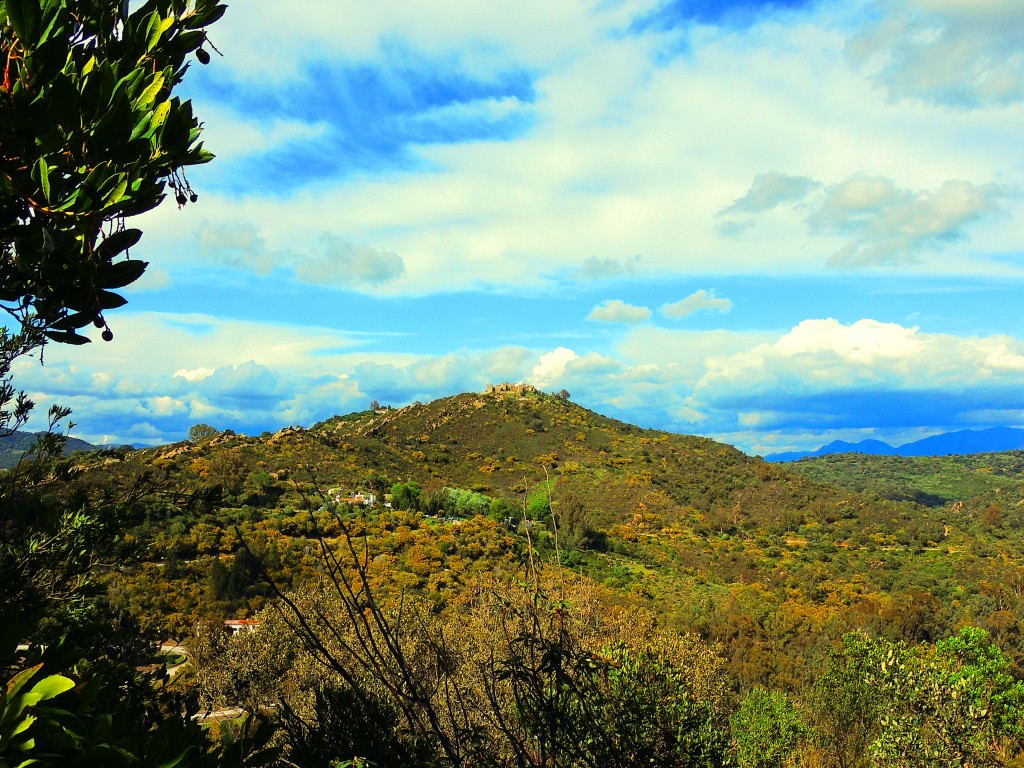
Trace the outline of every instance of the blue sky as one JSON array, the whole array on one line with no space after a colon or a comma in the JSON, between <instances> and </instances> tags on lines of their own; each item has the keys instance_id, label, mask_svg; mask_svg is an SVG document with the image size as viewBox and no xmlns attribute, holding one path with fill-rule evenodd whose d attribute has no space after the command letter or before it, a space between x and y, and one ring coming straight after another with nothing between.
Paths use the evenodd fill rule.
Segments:
<instances>
[{"instance_id":1,"label":"blue sky","mask_svg":"<svg viewBox=\"0 0 1024 768\"><path fill-rule=\"evenodd\" d=\"M45 366L20 362L19 380L41 404L56 400L75 408L76 435L98 442L158 443L182 439L197 421L254 434L364 408L374 399L397 406L514 380L567 391L583 406L645 426L710 436L759 454L871 437L898 443L953 429L1024 425L1024 148L1024 54L1019 39L1024 7L1018 0L775 0L387 2L249 0L232 6L210 35L224 56L190 70L185 86L218 160L189 174L201 200L181 210L167 204L140 223L147 234L132 255L152 262L124 308L110 315L115 342L47 350Z\"/></svg>"}]
</instances>

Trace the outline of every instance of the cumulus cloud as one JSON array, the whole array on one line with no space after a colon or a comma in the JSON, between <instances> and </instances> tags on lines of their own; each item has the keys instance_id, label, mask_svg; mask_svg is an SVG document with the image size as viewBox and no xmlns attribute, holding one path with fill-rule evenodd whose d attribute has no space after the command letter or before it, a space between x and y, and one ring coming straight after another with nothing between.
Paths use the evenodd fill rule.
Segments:
<instances>
[{"instance_id":1,"label":"cumulus cloud","mask_svg":"<svg viewBox=\"0 0 1024 768\"><path fill-rule=\"evenodd\" d=\"M180 369L174 372L173 376L182 378L191 384L208 378L214 373L214 369L202 367L195 369Z\"/></svg>"},{"instance_id":2,"label":"cumulus cloud","mask_svg":"<svg viewBox=\"0 0 1024 768\"><path fill-rule=\"evenodd\" d=\"M276 252L269 249L259 227L252 223L230 222L215 224L203 222L196 233L199 249L207 264L247 270L263 275L269 274L273 269L290 267L299 281L328 287L349 288L362 288L373 287L392 281L401 276L405 270L404 262L400 256L392 252L353 242L328 232L321 233L320 238L308 247Z\"/></svg>"},{"instance_id":3,"label":"cumulus cloud","mask_svg":"<svg viewBox=\"0 0 1024 768\"><path fill-rule=\"evenodd\" d=\"M740 213L752 214L770 210L782 203L798 200L804 197L813 189L820 184L814 180L804 176L792 176L777 172L756 175L746 194L721 211L717 215L724 215Z\"/></svg>"},{"instance_id":4,"label":"cumulus cloud","mask_svg":"<svg viewBox=\"0 0 1024 768\"><path fill-rule=\"evenodd\" d=\"M964 422L966 415L935 404L955 402L960 410L975 410L989 397L994 402L1022 400L1013 390L1021 385L1023 342L1003 336L973 338L923 332L918 328L866 319L846 325L833 319L805 320L775 341L705 360L705 374L694 388L694 398L720 409L730 407L741 413L751 410L784 413L789 422L841 424L850 427L868 427L872 420L900 420L920 426L930 423Z\"/></svg>"},{"instance_id":5,"label":"cumulus cloud","mask_svg":"<svg viewBox=\"0 0 1024 768\"><path fill-rule=\"evenodd\" d=\"M650 319L652 312L648 307L632 305L619 300L607 300L593 308L586 320L608 323L638 324Z\"/></svg>"},{"instance_id":6,"label":"cumulus cloud","mask_svg":"<svg viewBox=\"0 0 1024 768\"><path fill-rule=\"evenodd\" d=\"M355 384L340 376L300 374L294 371L269 369L252 363L217 368L207 377L193 381L157 369L139 373L124 372L113 375L107 388L89 387L90 372L75 367L49 364L30 375L34 392L41 403L56 401L73 408L77 436L98 443L166 443L184 439L191 425L201 421L248 434L256 434L291 424L311 424L332 415L364 407L368 401ZM69 395L60 392L62 380L73 385L76 393Z\"/></svg>"},{"instance_id":7,"label":"cumulus cloud","mask_svg":"<svg viewBox=\"0 0 1024 768\"><path fill-rule=\"evenodd\" d=\"M373 398L388 404L406 402L415 398L417 391L415 384L405 369L390 363L363 363L355 366L354 375L360 383L361 389Z\"/></svg>"},{"instance_id":8,"label":"cumulus cloud","mask_svg":"<svg viewBox=\"0 0 1024 768\"><path fill-rule=\"evenodd\" d=\"M1024 355L1017 351L1011 350L1009 342L996 342L994 346L988 347L983 370L1024 371Z\"/></svg>"},{"instance_id":9,"label":"cumulus cloud","mask_svg":"<svg viewBox=\"0 0 1024 768\"><path fill-rule=\"evenodd\" d=\"M688 402L708 416L702 425L711 432L761 453L795 445L814 448L832 439L862 439L869 436L899 444L930 433L976 427L1019 424L1016 414L1023 405L1021 358L1024 342L1002 336L975 338L926 333L917 328L865 319L847 325L827 319L804 321L774 341L705 359L705 373L692 389Z\"/></svg>"},{"instance_id":10,"label":"cumulus cloud","mask_svg":"<svg viewBox=\"0 0 1024 768\"><path fill-rule=\"evenodd\" d=\"M213 403L224 407L272 410L288 392L276 373L269 368L251 361L239 365L223 366L218 368L209 376L194 382L196 392Z\"/></svg>"},{"instance_id":11,"label":"cumulus cloud","mask_svg":"<svg viewBox=\"0 0 1024 768\"><path fill-rule=\"evenodd\" d=\"M521 380L549 391L567 388L579 404L631 423L727 439L748 450L812 446L876 427L880 439L903 443L925 431L1020 423L1024 402L1024 341L1009 334L971 337L925 332L922 328L868 319L846 324L833 319L808 319L782 333L675 330L644 325L631 327L612 352L564 346L535 349L517 346L427 354L346 351L335 333L264 324L222 323L205 317L137 315L117 344L86 351L53 346L44 368L31 360L16 361L17 381L42 405L56 400L74 407L79 436L94 440L159 442L183 439L192 423L203 421L253 435L289 424L311 424L335 414L364 409L373 398L397 406L467 391L481 391L490 383ZM168 338L166 349L146 340Z\"/></svg>"},{"instance_id":12,"label":"cumulus cloud","mask_svg":"<svg viewBox=\"0 0 1024 768\"><path fill-rule=\"evenodd\" d=\"M995 184L977 186L965 181L946 181L936 191L902 189L886 178L860 176L828 187L820 204L807 220L812 229L849 237L849 242L830 258L830 265L842 267L895 265L917 261L922 251L963 238L969 225L998 210L999 201L1008 193Z\"/></svg>"},{"instance_id":13,"label":"cumulus cloud","mask_svg":"<svg viewBox=\"0 0 1024 768\"><path fill-rule=\"evenodd\" d=\"M221 320L205 315L148 313L122 313L116 318L117 342L76 348L55 345L47 349L46 366L40 367L34 360L18 360L19 372L28 387L39 393L39 402L66 402L76 408L75 421L84 424L88 421L103 423L110 417L119 425L136 422L147 413L145 402L163 403L169 397L189 405L190 410L239 412L241 422L250 423L255 419L273 419L273 412L298 398L300 378L313 375L318 367L340 367L354 341L343 333L327 329L261 322ZM261 404L255 409L246 407L250 397ZM277 378L282 371L295 378ZM167 430L169 440L178 432ZM115 433L111 427L101 431Z\"/></svg>"},{"instance_id":14,"label":"cumulus cloud","mask_svg":"<svg viewBox=\"0 0 1024 768\"><path fill-rule=\"evenodd\" d=\"M541 355L540 359L529 374L528 382L543 389L559 381L571 363L580 358L575 351L564 347L559 347L549 352Z\"/></svg>"},{"instance_id":15,"label":"cumulus cloud","mask_svg":"<svg viewBox=\"0 0 1024 768\"><path fill-rule=\"evenodd\" d=\"M851 63L866 73L894 99L919 99L944 105L969 108L1018 102L1024 98L1024 59L1020 46L1020 31L1024 26L1024 5L1014 0L891 0L875 4L871 22L847 43L846 52Z\"/></svg>"},{"instance_id":16,"label":"cumulus cloud","mask_svg":"<svg viewBox=\"0 0 1024 768\"><path fill-rule=\"evenodd\" d=\"M202 222L196 233L199 250L206 264L254 271L258 274L268 274L275 266L278 256L268 250L264 239L255 223L232 221L216 223Z\"/></svg>"},{"instance_id":17,"label":"cumulus cloud","mask_svg":"<svg viewBox=\"0 0 1024 768\"><path fill-rule=\"evenodd\" d=\"M401 405L414 401L429 401L448 394L467 391L482 391L488 384L496 381L517 380L525 368L523 364L507 367L502 364L514 359L521 359L513 352L503 361L497 361L496 365L499 375L493 379L491 374L495 372L495 359L467 352L430 356L399 362L372 362L355 364L353 376L361 391L382 402ZM501 375L510 372L510 377Z\"/></svg>"},{"instance_id":18,"label":"cumulus cloud","mask_svg":"<svg viewBox=\"0 0 1024 768\"><path fill-rule=\"evenodd\" d=\"M318 251L296 258L294 266L296 276L304 281L321 285L332 285L343 287L354 284L361 287L376 286L396 279L405 272L404 260L397 254L365 245L354 244L343 238L326 233L320 238Z\"/></svg>"},{"instance_id":19,"label":"cumulus cloud","mask_svg":"<svg viewBox=\"0 0 1024 768\"><path fill-rule=\"evenodd\" d=\"M891 174L902 188L935 190L944 179L968 178L977 185L1009 174L1020 143L1017 113L981 115L975 124L931 104L889 102L841 53L852 26L862 23L866 3L809 3L799 15L778 17L779 3L752 18L749 26L688 25L670 30L632 25L653 3L500 2L439 15L425 2L390 3L370 11L347 0L311 0L295 15L267 0L253 0L249 13L227 15L217 26L225 58L195 74L197 111L211 126L210 149L229 143L234 132L244 139L258 176L216 163L194 172L216 182L194 211L157 213L169 219L158 247L202 267L181 223L190 217L245 221L257 228L268 254L299 254L280 262L284 279L333 281L337 265L319 255L321 232L402 260L372 257L351 286L390 295L448 292L483 286L500 290L546 287L563 279L606 280L649 274L762 273L766 264L792 272L816 269L838 246L823 229L809 239L793 204L810 198L812 179L834 182L856 174ZM974 272L984 257L1016 248L1021 212L1019 205L984 249L956 249L944 266ZM966 14L970 2L912 0L879 7L879 19L916 14ZM522 110L530 115L509 131L467 133L467 123L499 124ZM726 210L738 219L758 215L756 248L750 246L751 223L715 216ZM436 67L423 89L407 73ZM253 143L263 131L273 139L274 153ZM277 96L291 87L305 94L301 100ZM285 189L264 179L287 172ZM321 83L333 83L336 99L324 98ZM490 87L505 78L514 94ZM417 127L396 138L390 126ZM461 87L467 98L450 98Z\"/></svg>"},{"instance_id":20,"label":"cumulus cloud","mask_svg":"<svg viewBox=\"0 0 1024 768\"><path fill-rule=\"evenodd\" d=\"M935 189L907 189L888 177L859 174L827 186L803 177L793 187L793 194L773 196L769 191L775 182L759 182L764 176L757 177L747 195L722 212L727 212L741 204L751 215L786 202L802 201L797 208L811 234L839 239L845 243L827 261L831 267L850 268L909 265L918 262L922 255L966 238L970 225L1003 211L1002 205L1013 193L1004 186L992 183L977 185L965 180L946 180ZM720 234L734 236L741 233L744 223L728 221L718 227Z\"/></svg>"},{"instance_id":21,"label":"cumulus cloud","mask_svg":"<svg viewBox=\"0 0 1024 768\"><path fill-rule=\"evenodd\" d=\"M639 271L642 260L641 256L636 255L620 259L608 257L604 258L593 256L584 260L582 267L570 275L574 278L581 280L597 280L612 279L635 276Z\"/></svg>"},{"instance_id":22,"label":"cumulus cloud","mask_svg":"<svg viewBox=\"0 0 1024 768\"><path fill-rule=\"evenodd\" d=\"M721 357L711 357L706 360L706 373L696 388L706 398L726 399L738 394L748 397L777 389L784 391L820 392L832 390L846 390L864 383L894 385L913 373L912 366L918 364L922 375L935 375L938 361L922 354L929 347L916 328L906 328L897 324L864 320L846 326L833 319L803 321L776 341Z\"/></svg>"},{"instance_id":23,"label":"cumulus cloud","mask_svg":"<svg viewBox=\"0 0 1024 768\"><path fill-rule=\"evenodd\" d=\"M732 301L726 298L718 297L704 289L700 289L679 301L663 305L660 310L663 316L675 319L684 318L700 311L715 311L723 313L728 312L732 309Z\"/></svg>"}]
</instances>

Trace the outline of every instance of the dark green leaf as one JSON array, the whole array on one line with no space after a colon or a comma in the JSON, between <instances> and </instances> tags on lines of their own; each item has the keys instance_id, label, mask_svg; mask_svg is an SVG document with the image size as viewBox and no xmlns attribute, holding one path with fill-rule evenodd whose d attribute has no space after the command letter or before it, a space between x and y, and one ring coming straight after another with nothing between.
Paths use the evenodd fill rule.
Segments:
<instances>
[{"instance_id":1,"label":"dark green leaf","mask_svg":"<svg viewBox=\"0 0 1024 768\"><path fill-rule=\"evenodd\" d=\"M97 315L93 312L87 312L83 311L70 314L63 318L51 324L50 329L57 331L72 331L76 329L84 327L90 324Z\"/></svg>"},{"instance_id":2,"label":"dark green leaf","mask_svg":"<svg viewBox=\"0 0 1024 768\"><path fill-rule=\"evenodd\" d=\"M97 249L98 255L109 261L124 251L132 247L138 243L142 235L142 231L138 229L129 228L114 233L104 239Z\"/></svg>"},{"instance_id":3,"label":"dark green leaf","mask_svg":"<svg viewBox=\"0 0 1024 768\"><path fill-rule=\"evenodd\" d=\"M35 44L35 39L38 34L41 20L40 6L37 0L7 0L8 19L22 43L27 48L32 49Z\"/></svg>"},{"instance_id":4,"label":"dark green leaf","mask_svg":"<svg viewBox=\"0 0 1024 768\"><path fill-rule=\"evenodd\" d=\"M79 92L74 86L70 77L64 76L58 76L50 86L49 111L51 123L56 126L60 126L64 131L69 132L78 128L81 122L81 112L79 102Z\"/></svg>"},{"instance_id":5,"label":"dark green leaf","mask_svg":"<svg viewBox=\"0 0 1024 768\"><path fill-rule=\"evenodd\" d=\"M223 16L227 9L227 5L220 5L211 11L204 19L204 26L211 24L219 20Z\"/></svg>"},{"instance_id":6,"label":"dark green leaf","mask_svg":"<svg viewBox=\"0 0 1024 768\"><path fill-rule=\"evenodd\" d=\"M39 180L44 198L48 204L50 200L49 167L44 157L40 157L37 164Z\"/></svg>"},{"instance_id":7,"label":"dark green leaf","mask_svg":"<svg viewBox=\"0 0 1024 768\"><path fill-rule=\"evenodd\" d=\"M81 345L90 343L90 339L72 331L48 331L44 332L45 336L52 341L74 345Z\"/></svg>"},{"instance_id":8,"label":"dark green leaf","mask_svg":"<svg viewBox=\"0 0 1024 768\"><path fill-rule=\"evenodd\" d=\"M118 308L125 305L128 302L123 297L110 291L100 289L97 292L98 308L102 310L106 310Z\"/></svg>"},{"instance_id":9,"label":"dark green leaf","mask_svg":"<svg viewBox=\"0 0 1024 768\"><path fill-rule=\"evenodd\" d=\"M127 260L109 265L103 272L97 282L102 287L108 289L123 287L132 283L141 277L149 263L139 260Z\"/></svg>"}]
</instances>

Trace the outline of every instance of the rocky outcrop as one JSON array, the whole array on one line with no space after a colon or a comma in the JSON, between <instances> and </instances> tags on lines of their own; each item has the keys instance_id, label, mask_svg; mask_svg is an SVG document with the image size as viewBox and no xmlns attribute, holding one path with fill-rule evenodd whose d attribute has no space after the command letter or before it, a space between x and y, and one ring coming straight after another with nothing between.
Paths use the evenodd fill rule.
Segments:
<instances>
[{"instance_id":1,"label":"rocky outcrop","mask_svg":"<svg viewBox=\"0 0 1024 768\"><path fill-rule=\"evenodd\" d=\"M495 395L511 394L521 396L530 393L535 393L539 391L533 385L527 384L502 383L496 384L488 385L484 393L486 395Z\"/></svg>"}]
</instances>

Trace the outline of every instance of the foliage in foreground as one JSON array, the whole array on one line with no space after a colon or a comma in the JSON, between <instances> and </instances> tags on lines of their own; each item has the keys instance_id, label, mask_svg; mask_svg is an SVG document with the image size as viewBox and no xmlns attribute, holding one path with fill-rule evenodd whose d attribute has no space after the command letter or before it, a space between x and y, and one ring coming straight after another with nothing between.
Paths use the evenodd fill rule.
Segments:
<instances>
[{"instance_id":1,"label":"foliage in foreground","mask_svg":"<svg viewBox=\"0 0 1024 768\"><path fill-rule=\"evenodd\" d=\"M141 239L141 230L124 228L124 220L153 209L163 200L165 186L169 181L181 206L195 195L182 174L184 168L213 158L197 140L201 129L189 103L173 93L183 78L191 55L208 62L206 27L221 17L227 7L214 0L150 0L142 5L102 0L1 0L0 5L0 61L4 62L0 101L0 306L24 324L39 328L49 339L75 344L89 341L77 331L92 324L104 329L104 339L113 338L103 312L122 306L126 301L114 291L140 278L146 262L120 257Z\"/></svg>"},{"instance_id":2,"label":"foliage in foreground","mask_svg":"<svg viewBox=\"0 0 1024 768\"><path fill-rule=\"evenodd\" d=\"M566 582L556 567L543 582L534 570L526 583L482 582L463 605L440 610L423 600L371 588L370 555L346 532L335 547L323 546L324 576L318 588L277 596L280 602L265 612L258 631L232 640L212 634L197 682L212 707L234 701L257 713L275 704L285 763L327 767L339 761L368 760L374 765L471 766L723 766L734 762L745 768L780 768L790 764L916 768L1007 765L1024 757L1024 685L1009 673L1009 661L982 630L969 627L943 641L912 646L850 632L815 687L794 697L777 690L753 689L735 707L722 658L698 639L659 630L644 612L608 612L583 580Z\"/></svg>"},{"instance_id":3,"label":"foliage in foreground","mask_svg":"<svg viewBox=\"0 0 1024 768\"><path fill-rule=\"evenodd\" d=\"M139 279L147 264L127 256L142 232L124 227L127 219L157 207L169 183L180 206L196 199L182 170L212 157L198 142L200 128L189 103L174 95L191 55L208 62L206 28L226 10L217 0L151 0L141 3L94 0L0 0L0 306L21 328L0 328L0 435L7 436L26 424L35 404L12 384L11 367L17 358L41 353L47 341L81 344L89 341L79 330L94 324L108 342L113 336L104 313L126 303L115 291ZM96 572L126 564L130 553L124 545L126 499L98 501L84 493L56 499L50 491L56 476L53 463L67 440L54 431L69 411L55 406L50 410L50 429L10 471L0 474L0 676L0 766L227 766L270 759L271 753L253 750L267 734L252 740L247 728L233 746L221 749L192 717L196 707L166 689L162 665L154 658L154 643L131 618L112 611Z\"/></svg>"},{"instance_id":4,"label":"foliage in foreground","mask_svg":"<svg viewBox=\"0 0 1024 768\"><path fill-rule=\"evenodd\" d=\"M564 591L558 584L546 585L566 598L554 601L522 584L489 584L461 611L439 615L422 602L397 596L381 602L359 587L345 597L330 589L287 597L289 606L266 611L258 631L229 639L213 634L200 665L199 684L210 707L233 701L262 712L273 702L280 713L279 737L286 761L313 768L362 757L379 766L670 766L712 768L728 763L727 687L720 657L697 640L657 632L646 618L631 614L610 619L583 586Z\"/></svg>"}]
</instances>

